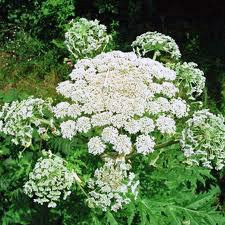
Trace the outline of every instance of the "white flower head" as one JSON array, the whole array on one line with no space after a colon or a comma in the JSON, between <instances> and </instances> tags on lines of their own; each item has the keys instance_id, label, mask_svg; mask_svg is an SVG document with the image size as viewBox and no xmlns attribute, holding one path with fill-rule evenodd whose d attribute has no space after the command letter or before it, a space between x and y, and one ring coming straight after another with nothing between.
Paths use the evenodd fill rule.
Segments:
<instances>
[{"instance_id":1,"label":"white flower head","mask_svg":"<svg viewBox=\"0 0 225 225\"><path fill-rule=\"evenodd\" d=\"M140 135L136 138L136 142L135 145L138 153L144 154L145 155L149 153L152 153L154 150L155 143L154 138L151 137L147 135Z\"/></svg>"},{"instance_id":2,"label":"white flower head","mask_svg":"<svg viewBox=\"0 0 225 225\"><path fill-rule=\"evenodd\" d=\"M185 100L179 99L172 99L171 102L171 106L170 110L172 113L173 114L178 118L181 118L187 116L189 109L189 108Z\"/></svg>"},{"instance_id":3,"label":"white flower head","mask_svg":"<svg viewBox=\"0 0 225 225\"><path fill-rule=\"evenodd\" d=\"M176 71L177 75L176 83L179 88L189 99L193 100L197 97L201 95L205 86L205 83L206 79L204 76L204 72L201 70L197 68L198 64L191 62L186 62L182 63L170 64L168 62L167 66Z\"/></svg>"},{"instance_id":4,"label":"white flower head","mask_svg":"<svg viewBox=\"0 0 225 225\"><path fill-rule=\"evenodd\" d=\"M101 134L102 138L103 141L107 143L114 144L116 141L119 134L118 130L115 128L111 126L109 127L104 128Z\"/></svg>"},{"instance_id":5,"label":"white flower head","mask_svg":"<svg viewBox=\"0 0 225 225\"><path fill-rule=\"evenodd\" d=\"M175 135L176 127L175 121L171 118L175 117L180 118L186 115L188 107L181 98L177 98L179 95L179 90L176 85L176 73L162 64L151 59L138 57L134 52L125 53L120 51L113 51L106 53L102 53L92 59L83 59L78 61L71 75L71 81L65 81L60 84L57 89L64 97L69 98L73 104L68 105L68 109L62 109L68 117L70 113L70 118L74 120L74 128L77 132L86 133L93 130L97 132L104 144L108 144L119 154L129 154L134 148L134 135L145 135L149 134L154 135L156 129L163 135ZM69 110L74 103L75 110ZM104 150L110 151L111 147ZM71 115L74 111L74 116Z\"/></svg>"},{"instance_id":6,"label":"white flower head","mask_svg":"<svg viewBox=\"0 0 225 225\"><path fill-rule=\"evenodd\" d=\"M187 158L187 163L201 165L210 169L216 168L214 169L220 170L224 167L225 153L225 121L222 115L217 116L211 113L207 109L203 110L197 111L193 114L193 117L189 119L186 123L186 127L182 132L182 136L180 141L184 154Z\"/></svg>"},{"instance_id":7,"label":"white flower head","mask_svg":"<svg viewBox=\"0 0 225 225\"><path fill-rule=\"evenodd\" d=\"M175 41L170 37L165 35L158 32L147 32L137 37L135 41L132 44L134 51L143 56L147 53L151 51L154 51L158 53L159 56L161 52L164 52L170 55L171 58L178 59L181 57L181 54L177 45Z\"/></svg>"},{"instance_id":8,"label":"white flower head","mask_svg":"<svg viewBox=\"0 0 225 225\"><path fill-rule=\"evenodd\" d=\"M125 154L125 155L130 153L132 149L132 143L130 138L126 135L119 135L116 139L114 144L113 149L120 154Z\"/></svg>"},{"instance_id":9,"label":"white flower head","mask_svg":"<svg viewBox=\"0 0 225 225\"><path fill-rule=\"evenodd\" d=\"M83 116L83 117L78 118L76 122L76 127L78 132L81 132L86 133L91 129L91 125L90 118L86 117Z\"/></svg>"},{"instance_id":10,"label":"white flower head","mask_svg":"<svg viewBox=\"0 0 225 225\"><path fill-rule=\"evenodd\" d=\"M68 30L65 35L65 43L67 47L67 48L73 56L77 59L87 58L91 58L105 51L107 46L111 43L112 39L111 35L108 35L106 31L106 27L101 24L100 25L98 20L88 20L84 18L79 18L81 19L74 21L73 19L70 23L71 27ZM84 73L85 72L83 68L79 68L79 70L73 71L71 75L72 79L81 79Z\"/></svg>"},{"instance_id":11,"label":"white flower head","mask_svg":"<svg viewBox=\"0 0 225 225\"><path fill-rule=\"evenodd\" d=\"M48 139L50 134L54 135L58 132L55 126L55 121L53 116L53 112L52 101L51 99L44 100L39 98L35 98L31 96L27 99L20 101L14 101L11 103L6 103L1 107L0 114L0 131L6 135L8 135L13 139L11 139L14 144L19 145L19 144L26 148L32 144L33 135L33 131L34 133L35 129L42 139Z\"/></svg>"},{"instance_id":12,"label":"white flower head","mask_svg":"<svg viewBox=\"0 0 225 225\"><path fill-rule=\"evenodd\" d=\"M117 161L110 159L102 167L96 170L93 178L89 180L89 187L91 190L89 193L90 196L88 200L89 207L94 208L99 208L105 211L109 209L113 211L117 211L127 204L132 200L130 198L132 194L136 198L138 194L138 189L139 181L135 180L135 175L131 172L129 172L131 166L123 161Z\"/></svg>"},{"instance_id":13,"label":"white flower head","mask_svg":"<svg viewBox=\"0 0 225 225\"><path fill-rule=\"evenodd\" d=\"M61 132L63 138L67 139L67 138L71 140L76 134L77 133L77 129L75 121L71 120L67 120L66 122L63 122L60 124Z\"/></svg>"},{"instance_id":14,"label":"white flower head","mask_svg":"<svg viewBox=\"0 0 225 225\"><path fill-rule=\"evenodd\" d=\"M135 134L140 131L140 124L138 120L130 119L132 120L127 121L124 126L124 129L127 131L131 134Z\"/></svg>"},{"instance_id":15,"label":"white flower head","mask_svg":"<svg viewBox=\"0 0 225 225\"><path fill-rule=\"evenodd\" d=\"M68 109L70 106L71 105L67 102L61 102L55 106L54 108L53 106L53 111L55 115L56 118L63 118L67 116L68 114Z\"/></svg>"},{"instance_id":16,"label":"white flower head","mask_svg":"<svg viewBox=\"0 0 225 225\"><path fill-rule=\"evenodd\" d=\"M74 175L75 173L68 170L64 164L63 159L58 156L54 155L49 151L47 152L45 151L43 155L44 157L39 158L33 170L29 175L29 179L24 185L24 192L30 197L34 197L34 202L41 204L47 203L49 208L53 208L57 206L56 202L60 200L62 195L65 200L71 193L70 189L73 184L76 180Z\"/></svg>"},{"instance_id":17,"label":"white flower head","mask_svg":"<svg viewBox=\"0 0 225 225\"><path fill-rule=\"evenodd\" d=\"M156 125L159 131L163 134L174 134L176 130L175 122L172 118L165 116L159 116L157 120L156 121Z\"/></svg>"},{"instance_id":18,"label":"white flower head","mask_svg":"<svg viewBox=\"0 0 225 225\"><path fill-rule=\"evenodd\" d=\"M102 141L100 137L94 137L90 139L88 143L88 149L89 153L94 154L94 155L101 154L105 151L106 147L106 146Z\"/></svg>"},{"instance_id":19,"label":"white flower head","mask_svg":"<svg viewBox=\"0 0 225 225\"><path fill-rule=\"evenodd\" d=\"M140 131L145 134L147 134L153 131L154 131L155 127L154 123L152 119L147 117L142 117L142 119L141 117L139 121L140 127Z\"/></svg>"}]
</instances>

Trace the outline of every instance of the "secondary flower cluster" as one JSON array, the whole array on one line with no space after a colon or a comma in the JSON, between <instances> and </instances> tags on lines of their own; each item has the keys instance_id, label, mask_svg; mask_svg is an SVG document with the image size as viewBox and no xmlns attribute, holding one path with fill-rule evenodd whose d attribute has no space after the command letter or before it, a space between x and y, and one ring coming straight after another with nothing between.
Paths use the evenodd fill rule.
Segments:
<instances>
[{"instance_id":1,"label":"secondary flower cluster","mask_svg":"<svg viewBox=\"0 0 225 225\"><path fill-rule=\"evenodd\" d=\"M99 24L99 20L90 21L84 18L80 18L80 19L76 21L73 20L69 23L71 24L71 28L66 32L65 37L65 43L68 49L75 58L75 59L90 58L91 58L97 55L106 50L107 45L109 45L112 40L112 39L111 35L108 35L106 31L106 26Z\"/></svg>"},{"instance_id":2,"label":"secondary flower cluster","mask_svg":"<svg viewBox=\"0 0 225 225\"><path fill-rule=\"evenodd\" d=\"M222 169L224 167L225 155L225 122L224 117L215 115L211 113L207 109L199 111L194 113L193 117L186 122L186 127L182 133L181 145L188 162L192 164L202 165L210 169L214 168L218 170Z\"/></svg>"},{"instance_id":3,"label":"secondary flower cluster","mask_svg":"<svg viewBox=\"0 0 225 225\"><path fill-rule=\"evenodd\" d=\"M34 197L34 202L41 204L48 203L48 207L52 207L52 208L56 207L56 203L60 198L63 194L64 201L71 193L70 189L73 184L78 180L76 173L68 170L65 166L64 160L58 156L54 155L49 151L43 151L43 157L39 158L33 170L29 175L29 180L25 183L24 187L24 191L30 198Z\"/></svg>"},{"instance_id":4,"label":"secondary flower cluster","mask_svg":"<svg viewBox=\"0 0 225 225\"><path fill-rule=\"evenodd\" d=\"M147 32L137 37L135 41L132 44L133 50L140 55L144 56L149 52L153 51L160 55L162 51L170 55L171 58L178 59L181 57L181 54L177 45L175 41L169 36L156 32Z\"/></svg>"},{"instance_id":5,"label":"secondary flower cluster","mask_svg":"<svg viewBox=\"0 0 225 225\"><path fill-rule=\"evenodd\" d=\"M46 141L49 137L49 129L52 134L57 134L58 132L55 127L53 118L49 117L52 113L51 100L44 100L37 98L31 97L27 99L20 102L18 101L14 101L11 103L5 103L2 107L0 113L0 132L4 133L4 134L12 136L12 141L15 145L20 144L25 147L29 147L31 144L34 131L36 129L40 137Z\"/></svg>"},{"instance_id":6,"label":"secondary flower cluster","mask_svg":"<svg viewBox=\"0 0 225 225\"><path fill-rule=\"evenodd\" d=\"M89 152L93 154L100 154L110 147L119 154L129 154L135 147L138 153L146 154L151 153L154 149L155 141L153 137L155 133L160 133L164 135L173 135L176 131L176 127L175 118L181 118L186 116L188 112L188 106L185 101L177 97L179 90L174 83L177 74L172 70L163 66L161 63L150 59L137 57L135 53L125 53L118 51L114 51L109 53L103 53L92 59L84 59L77 62L74 69L70 75L71 79L61 83L57 86L57 91L70 100L74 103L62 102L55 106L53 110L57 118L64 119L60 126L63 138L73 139L77 132L86 133L92 129L100 128L101 134L91 138L88 144Z\"/></svg>"},{"instance_id":7,"label":"secondary flower cluster","mask_svg":"<svg viewBox=\"0 0 225 225\"><path fill-rule=\"evenodd\" d=\"M189 98L190 99L194 100L197 97L201 95L205 86L205 81L204 72L197 68L198 65L196 63L190 62L189 63L185 62L183 63L171 64L167 64L170 68L176 71L177 75L177 80L179 88L183 90L183 91Z\"/></svg>"},{"instance_id":8,"label":"secondary flower cluster","mask_svg":"<svg viewBox=\"0 0 225 225\"><path fill-rule=\"evenodd\" d=\"M96 207L100 208L105 212L109 207L112 211L116 211L124 205L130 203L131 199L132 198L136 199L138 192L137 188L140 182L135 180L135 176L133 172L128 172L131 168L131 166L123 161L114 161L110 158L100 169L96 169L94 176L94 178L89 180L88 187L93 190L89 192L90 197L88 198L88 202L90 207Z\"/></svg>"}]
</instances>

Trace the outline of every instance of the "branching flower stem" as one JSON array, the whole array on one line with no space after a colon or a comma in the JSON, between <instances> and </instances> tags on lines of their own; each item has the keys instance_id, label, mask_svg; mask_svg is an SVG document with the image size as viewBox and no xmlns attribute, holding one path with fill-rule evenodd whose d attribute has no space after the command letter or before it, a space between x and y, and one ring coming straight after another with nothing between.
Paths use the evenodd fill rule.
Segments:
<instances>
[{"instance_id":1,"label":"branching flower stem","mask_svg":"<svg viewBox=\"0 0 225 225\"><path fill-rule=\"evenodd\" d=\"M155 51L153 56L153 60L156 60L157 54L158 56L158 51Z\"/></svg>"},{"instance_id":2,"label":"branching flower stem","mask_svg":"<svg viewBox=\"0 0 225 225\"><path fill-rule=\"evenodd\" d=\"M174 139L170 140L166 142L155 146L154 149L156 150L164 148L175 144L179 143L179 139ZM116 153L112 152L114 153L103 154L101 157L103 160L107 158L118 158L121 156L117 154L119 153ZM123 155L124 158L129 159L139 154L140 153L135 152L134 149L133 150L130 154L125 156ZM164 151L163 149L162 151L160 151L159 155Z\"/></svg>"}]
</instances>

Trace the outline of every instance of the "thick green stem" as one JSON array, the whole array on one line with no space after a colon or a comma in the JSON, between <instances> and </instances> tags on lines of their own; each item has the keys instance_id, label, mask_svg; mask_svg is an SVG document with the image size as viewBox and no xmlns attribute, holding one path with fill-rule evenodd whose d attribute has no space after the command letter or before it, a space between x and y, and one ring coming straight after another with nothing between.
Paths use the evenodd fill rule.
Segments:
<instances>
[{"instance_id":1,"label":"thick green stem","mask_svg":"<svg viewBox=\"0 0 225 225\"><path fill-rule=\"evenodd\" d=\"M175 144L179 143L179 139L174 139L169 141L168 141L164 143L157 145L154 147L155 150L167 147L172 145ZM114 153L110 153L101 155L101 158L104 160L109 157L112 158L116 159L117 157L118 159L118 154L113 152ZM135 152L134 149L133 149L131 153L129 155L123 156L126 158L124 159L129 159L139 154L140 153Z\"/></svg>"},{"instance_id":2,"label":"thick green stem","mask_svg":"<svg viewBox=\"0 0 225 225\"><path fill-rule=\"evenodd\" d=\"M158 51L155 51L153 56L153 60L156 60L157 54L158 56Z\"/></svg>"},{"instance_id":3,"label":"thick green stem","mask_svg":"<svg viewBox=\"0 0 225 225\"><path fill-rule=\"evenodd\" d=\"M157 145L156 145L154 149L158 149L162 148L175 144L179 143L179 140L177 139L173 140L171 140L167 142Z\"/></svg>"}]
</instances>

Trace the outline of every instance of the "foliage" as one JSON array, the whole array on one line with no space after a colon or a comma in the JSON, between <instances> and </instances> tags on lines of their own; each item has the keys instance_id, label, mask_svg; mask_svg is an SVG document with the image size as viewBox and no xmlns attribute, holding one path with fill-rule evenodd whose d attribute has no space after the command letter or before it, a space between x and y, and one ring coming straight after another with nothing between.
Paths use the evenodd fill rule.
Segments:
<instances>
[{"instance_id":1,"label":"foliage","mask_svg":"<svg viewBox=\"0 0 225 225\"><path fill-rule=\"evenodd\" d=\"M75 4L74 0L59 0L55 1L51 0L44 0L28 1L30 0L22 1L16 1L2 0L2 5L5 9L3 15L8 24L14 27L21 27L33 35L38 35L43 38L50 38L59 36L59 31L63 32L62 31L63 26L67 23L70 18L75 15ZM10 32L11 28L10 26L6 32L6 34Z\"/></svg>"},{"instance_id":2,"label":"foliage","mask_svg":"<svg viewBox=\"0 0 225 225\"><path fill-rule=\"evenodd\" d=\"M153 224L188 224L225 224L225 219L222 211L220 183L219 178L223 176L223 172L187 164L187 155L183 154L180 144L181 133L188 138L185 128L203 133L197 147L202 144L212 154L212 146L216 146L218 151L224 154L224 141L223 118L209 113L211 120L204 121L205 126L195 127L191 122L196 116L196 112L208 104L206 94L203 104L199 103L204 85L204 74L193 64L186 64L181 61L176 61L170 56L154 56L160 62L138 56L133 53L115 52L103 53L92 59L96 53L86 59L77 61L68 81L68 75L71 70L68 65L61 64L66 54L65 47L62 43L62 31L70 18L74 13L74 1L56 0L35 1L31 3L25 0L20 7L13 1L1 0L2 4L7 4L8 21L22 26L28 32L18 31L13 35L9 32L10 40L1 49L0 68L1 84L0 101L7 104L1 108L2 114L1 118L3 127L8 123L8 132L0 133L0 177L0 223L4 225L19 224L63 224L67 225L102 224L118 225ZM111 22L114 15L120 15L124 3L113 1L109 3L101 0L94 3L99 10L101 17L109 13ZM136 19L136 14L143 6L138 0L136 9L133 1L129 1L129 18ZM42 108L43 102L39 100L30 105L31 94L45 99L49 96L53 98L53 103L48 102L48 106ZM21 140L26 137L26 125L31 130L25 150ZM43 42L45 38L50 42L55 38L54 43L58 48L52 48L52 44ZM188 48L192 52L197 42L193 41ZM42 149L51 150L43 159ZM211 139L206 139L204 135L206 126L208 133ZM159 50L155 45L151 43L148 49ZM18 145L13 144L12 139L16 134ZM60 135L52 135L56 129L61 130ZM64 200L59 198L64 190L66 195ZM54 89L58 83L57 91L65 96L59 96ZM48 207L45 199L53 200ZM150 106L143 110L146 101ZM43 123L45 130L37 127ZM35 191L34 197L29 190ZM165 39L170 41L174 43L174 39ZM28 193L31 198L27 197L24 192ZM121 115L130 116L125 119ZM47 21L46 26L40 25ZM39 187L44 184L44 189ZM44 204L39 205L35 201Z\"/></svg>"},{"instance_id":3,"label":"foliage","mask_svg":"<svg viewBox=\"0 0 225 225\"><path fill-rule=\"evenodd\" d=\"M62 50L54 48L50 49L46 46L44 42L36 38L21 30L15 33L13 37L10 38L6 44L0 44L0 82L1 94L5 98L10 97L11 94L17 92L15 99L20 98L22 96L34 95L38 97L50 97L55 96L56 93L55 88L58 82L68 75L70 69L68 65L62 63L62 55L64 54Z\"/></svg>"},{"instance_id":4,"label":"foliage","mask_svg":"<svg viewBox=\"0 0 225 225\"><path fill-rule=\"evenodd\" d=\"M75 8L74 4L74 0L48 0L43 2L41 8L41 12L43 15L42 19L43 18L50 18L56 21L57 26L60 26L58 27L65 25L68 21L69 18L73 17L75 12L74 13Z\"/></svg>"},{"instance_id":5,"label":"foliage","mask_svg":"<svg viewBox=\"0 0 225 225\"><path fill-rule=\"evenodd\" d=\"M95 1L95 6L98 8L99 14L106 13L118 14L118 8L119 2L115 0L116 1L107 2L109 1L102 0L99 0Z\"/></svg>"}]
</instances>

